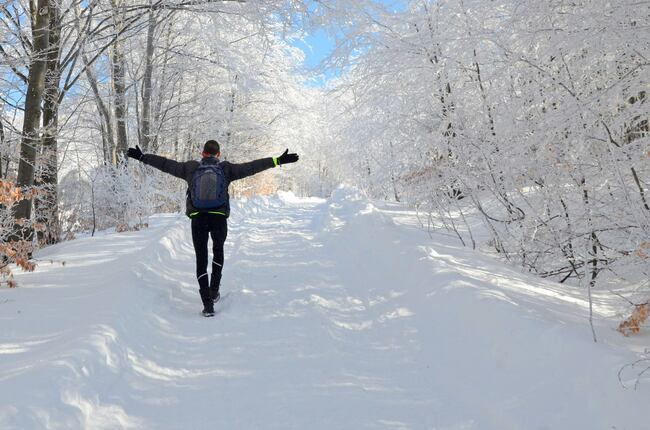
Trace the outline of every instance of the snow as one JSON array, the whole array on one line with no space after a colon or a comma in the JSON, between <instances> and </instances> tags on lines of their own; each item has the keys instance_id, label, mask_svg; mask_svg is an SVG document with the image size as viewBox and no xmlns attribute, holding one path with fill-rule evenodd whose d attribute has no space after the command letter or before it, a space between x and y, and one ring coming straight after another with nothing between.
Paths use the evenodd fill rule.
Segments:
<instances>
[{"instance_id":1,"label":"snow","mask_svg":"<svg viewBox=\"0 0 650 430\"><path fill-rule=\"evenodd\" d=\"M642 380L637 390L623 388L617 377L621 367L636 360L649 340L647 334L630 340L613 331L620 319L620 304L596 291L595 323L600 342L594 344L587 321L588 309L585 292L542 280L460 246L444 231L429 235L418 228L416 215L400 205L368 201L358 192L342 186L328 200L299 198L289 193L232 202L222 295L215 318L201 318L188 220L182 215L158 215L144 231L86 237L41 250L37 272L16 274L20 288L0 290L0 429L248 429L299 428L322 429L646 429L650 381ZM633 384L637 374L623 372L624 382Z\"/></svg>"}]
</instances>

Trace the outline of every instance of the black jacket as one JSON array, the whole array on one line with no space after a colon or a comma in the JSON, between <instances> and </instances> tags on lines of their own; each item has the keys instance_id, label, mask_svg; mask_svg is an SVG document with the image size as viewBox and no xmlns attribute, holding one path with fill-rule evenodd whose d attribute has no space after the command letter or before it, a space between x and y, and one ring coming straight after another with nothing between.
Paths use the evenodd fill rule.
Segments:
<instances>
[{"instance_id":1,"label":"black jacket","mask_svg":"<svg viewBox=\"0 0 650 430\"><path fill-rule=\"evenodd\" d=\"M188 189L186 203L186 215L192 216L200 211L192 206L191 199L189 195L189 189L191 185L192 177L200 162L195 160L180 162L156 155L152 154L144 154L140 161L166 173L185 180L188 185ZM227 188L230 182L250 176L270 168L275 167L276 164L271 157L240 164L235 164L227 161L219 162L222 168L226 179L226 191L227 197L226 204L219 208L214 209L213 211L222 213L227 218L230 212L229 199Z\"/></svg>"}]
</instances>

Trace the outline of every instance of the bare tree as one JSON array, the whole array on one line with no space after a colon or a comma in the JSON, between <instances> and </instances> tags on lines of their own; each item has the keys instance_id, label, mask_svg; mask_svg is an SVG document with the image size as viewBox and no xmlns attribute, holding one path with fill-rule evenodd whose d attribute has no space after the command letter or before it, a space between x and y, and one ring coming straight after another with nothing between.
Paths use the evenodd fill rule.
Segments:
<instances>
[{"instance_id":1,"label":"bare tree","mask_svg":"<svg viewBox=\"0 0 650 430\"><path fill-rule=\"evenodd\" d=\"M47 66L49 44L50 0L30 0L30 14L32 34L32 50L30 58L29 71L25 101L23 127L23 135L20 150L20 161L18 169L17 182L18 187L32 187L34 183L34 176L37 148L40 140L41 106L43 96ZM31 218L32 200L22 200L15 207L15 217L20 223ZM15 240L19 240L25 237L30 238L32 234L32 229L21 226L11 238Z\"/></svg>"}]
</instances>

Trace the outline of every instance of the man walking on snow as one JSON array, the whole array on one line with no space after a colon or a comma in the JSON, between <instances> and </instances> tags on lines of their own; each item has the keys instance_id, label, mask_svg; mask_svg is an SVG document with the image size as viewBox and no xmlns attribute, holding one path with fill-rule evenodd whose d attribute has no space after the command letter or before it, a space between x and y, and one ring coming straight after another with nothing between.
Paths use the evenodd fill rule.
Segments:
<instances>
[{"instance_id":1,"label":"man walking on snow","mask_svg":"<svg viewBox=\"0 0 650 430\"><path fill-rule=\"evenodd\" d=\"M227 234L227 220L230 211L228 189L229 183L255 174L278 165L297 162L300 157L294 153L288 153L288 149L279 157L257 159L247 163L237 164L219 160L221 150L216 140L209 140L205 143L200 162L195 160L180 162L152 154L143 154L139 147L129 148L127 152L128 156L164 172L185 180L188 185L186 205L186 214L191 220L192 239L196 255L196 271L200 294L204 308L201 315L208 317L214 316L214 303L220 299L219 289L224 261L224 245ZM212 237L213 247L212 274L209 280L207 271L208 261L208 236Z\"/></svg>"}]
</instances>

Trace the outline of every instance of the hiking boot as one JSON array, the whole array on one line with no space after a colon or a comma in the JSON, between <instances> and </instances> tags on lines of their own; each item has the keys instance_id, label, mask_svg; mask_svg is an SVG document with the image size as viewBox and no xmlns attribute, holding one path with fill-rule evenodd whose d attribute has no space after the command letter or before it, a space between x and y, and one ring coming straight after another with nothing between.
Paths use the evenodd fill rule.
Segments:
<instances>
[{"instance_id":1,"label":"hiking boot","mask_svg":"<svg viewBox=\"0 0 650 430\"><path fill-rule=\"evenodd\" d=\"M211 296L213 303L215 303L219 301L220 297L220 292L217 290L211 290Z\"/></svg>"},{"instance_id":2,"label":"hiking boot","mask_svg":"<svg viewBox=\"0 0 650 430\"><path fill-rule=\"evenodd\" d=\"M214 316L214 310L213 303L210 290L208 287L206 281L206 284L202 285L199 291L202 303L204 307L203 312L202 310L202 315L206 317L210 317Z\"/></svg>"}]
</instances>

